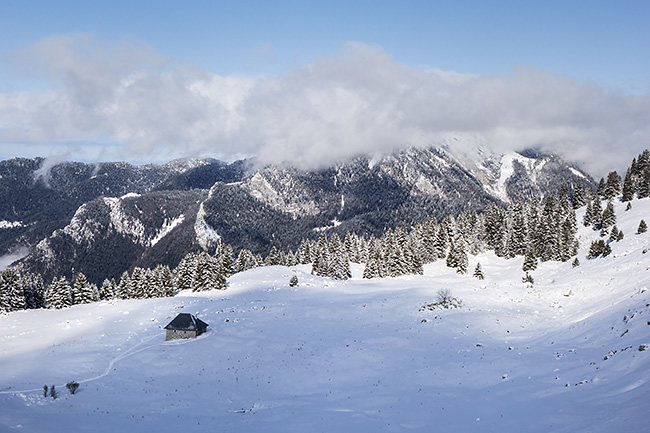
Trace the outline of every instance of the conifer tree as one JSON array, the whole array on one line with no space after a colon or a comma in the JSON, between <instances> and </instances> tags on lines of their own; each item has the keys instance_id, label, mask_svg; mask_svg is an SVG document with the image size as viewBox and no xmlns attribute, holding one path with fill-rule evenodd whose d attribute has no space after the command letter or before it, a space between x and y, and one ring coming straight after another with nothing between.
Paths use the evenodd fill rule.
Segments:
<instances>
[{"instance_id":1,"label":"conifer tree","mask_svg":"<svg viewBox=\"0 0 650 433\"><path fill-rule=\"evenodd\" d=\"M304 264L312 263L313 259L310 252L310 242L305 240L303 240L298 250L298 259L299 263Z\"/></svg>"},{"instance_id":2,"label":"conifer tree","mask_svg":"<svg viewBox=\"0 0 650 433\"><path fill-rule=\"evenodd\" d=\"M350 264L342 242L337 234L333 234L330 240L329 248L330 256L330 268L328 269L328 273L331 278L341 280L345 280L351 277Z\"/></svg>"},{"instance_id":3,"label":"conifer tree","mask_svg":"<svg viewBox=\"0 0 650 433\"><path fill-rule=\"evenodd\" d=\"M616 171L613 171L608 174L606 184L604 189L603 194L606 199L610 200L619 194L621 190L621 179Z\"/></svg>"},{"instance_id":4,"label":"conifer tree","mask_svg":"<svg viewBox=\"0 0 650 433\"><path fill-rule=\"evenodd\" d=\"M531 248L530 246L526 251L522 267L522 270L526 272L529 271L535 270L537 266L538 262L538 258L534 255L532 246Z\"/></svg>"},{"instance_id":5,"label":"conifer tree","mask_svg":"<svg viewBox=\"0 0 650 433\"><path fill-rule=\"evenodd\" d=\"M594 230L600 230L602 227L602 215L603 211L601 206L601 202L599 198L595 198L593 202L592 213L592 217L591 219Z\"/></svg>"},{"instance_id":6,"label":"conifer tree","mask_svg":"<svg viewBox=\"0 0 650 433\"><path fill-rule=\"evenodd\" d=\"M475 268L473 275L476 278L480 280L482 280L484 279L484 275L482 270L480 262L478 262Z\"/></svg>"},{"instance_id":7,"label":"conifer tree","mask_svg":"<svg viewBox=\"0 0 650 433\"><path fill-rule=\"evenodd\" d=\"M639 184L637 195L638 198L641 199L650 197L650 166L643 171Z\"/></svg>"},{"instance_id":8,"label":"conifer tree","mask_svg":"<svg viewBox=\"0 0 650 433\"><path fill-rule=\"evenodd\" d=\"M72 296L73 304L82 304L94 302L99 300L99 293L96 286L93 284L89 283L87 279L83 273L79 273L76 278L74 284L72 288Z\"/></svg>"},{"instance_id":9,"label":"conifer tree","mask_svg":"<svg viewBox=\"0 0 650 433\"><path fill-rule=\"evenodd\" d=\"M606 229L610 227L616 223L616 217L613 205L611 201L608 202L605 209L602 214L602 219L601 228Z\"/></svg>"},{"instance_id":10,"label":"conifer tree","mask_svg":"<svg viewBox=\"0 0 650 433\"><path fill-rule=\"evenodd\" d=\"M106 278L103 282L101 287L99 291L100 300L112 300L115 296L116 286L114 278L110 280Z\"/></svg>"},{"instance_id":11,"label":"conifer tree","mask_svg":"<svg viewBox=\"0 0 650 433\"><path fill-rule=\"evenodd\" d=\"M61 277L58 279L54 279L47 289L45 293L46 307L52 309L59 309L71 306L72 304L72 295L71 288L65 277Z\"/></svg>"},{"instance_id":12,"label":"conifer tree","mask_svg":"<svg viewBox=\"0 0 650 433\"><path fill-rule=\"evenodd\" d=\"M233 275L235 271L234 266L233 251L231 246L227 244L219 244L216 251L215 256L220 264L221 271L226 278L227 278Z\"/></svg>"},{"instance_id":13,"label":"conifer tree","mask_svg":"<svg viewBox=\"0 0 650 433\"><path fill-rule=\"evenodd\" d=\"M629 168L624 179L622 190L622 202L630 202L633 198L636 190L631 172Z\"/></svg>"},{"instance_id":14,"label":"conifer tree","mask_svg":"<svg viewBox=\"0 0 650 433\"><path fill-rule=\"evenodd\" d=\"M250 250L246 249L242 249L239 253L236 261L234 267L235 272L241 272L257 267L257 263L255 257Z\"/></svg>"},{"instance_id":15,"label":"conifer tree","mask_svg":"<svg viewBox=\"0 0 650 433\"><path fill-rule=\"evenodd\" d=\"M637 231L637 233L641 234L646 232L647 230L647 226L644 220L642 219L639 224Z\"/></svg>"},{"instance_id":16,"label":"conifer tree","mask_svg":"<svg viewBox=\"0 0 650 433\"><path fill-rule=\"evenodd\" d=\"M116 289L115 294L117 299L129 299L133 297L131 286L131 279L127 271L124 271L121 277L120 282Z\"/></svg>"},{"instance_id":17,"label":"conifer tree","mask_svg":"<svg viewBox=\"0 0 650 433\"><path fill-rule=\"evenodd\" d=\"M578 182L574 187L573 206L574 209L578 209L586 204L586 200L584 196L583 187L583 186L582 182Z\"/></svg>"},{"instance_id":18,"label":"conifer tree","mask_svg":"<svg viewBox=\"0 0 650 433\"><path fill-rule=\"evenodd\" d=\"M131 275L131 298L139 299L143 299L147 297L148 293L147 280L146 282L145 275L146 275L145 270L139 267L135 267Z\"/></svg>"},{"instance_id":19,"label":"conifer tree","mask_svg":"<svg viewBox=\"0 0 650 433\"><path fill-rule=\"evenodd\" d=\"M286 266L296 266L298 263L296 257L292 251L289 251L286 256Z\"/></svg>"},{"instance_id":20,"label":"conifer tree","mask_svg":"<svg viewBox=\"0 0 650 433\"><path fill-rule=\"evenodd\" d=\"M25 308L25 300L23 286L17 273L13 269L9 268L0 272L0 311L4 311L8 312L20 310Z\"/></svg>"},{"instance_id":21,"label":"conifer tree","mask_svg":"<svg viewBox=\"0 0 650 433\"><path fill-rule=\"evenodd\" d=\"M272 246L270 251L264 263L266 267L267 266L271 266L280 265L281 263L280 256L275 246Z\"/></svg>"},{"instance_id":22,"label":"conifer tree","mask_svg":"<svg viewBox=\"0 0 650 433\"><path fill-rule=\"evenodd\" d=\"M601 178L598 185L596 190L596 194L597 198L603 197L605 192L605 182L604 178L601 177Z\"/></svg>"},{"instance_id":23,"label":"conifer tree","mask_svg":"<svg viewBox=\"0 0 650 433\"><path fill-rule=\"evenodd\" d=\"M574 268L580 265L580 262L577 256L573 261L572 263L572 267Z\"/></svg>"},{"instance_id":24,"label":"conifer tree","mask_svg":"<svg viewBox=\"0 0 650 433\"><path fill-rule=\"evenodd\" d=\"M45 308L45 288L43 280L40 275L26 274L22 279L22 283L24 292L25 304L25 309L30 309Z\"/></svg>"},{"instance_id":25,"label":"conifer tree","mask_svg":"<svg viewBox=\"0 0 650 433\"><path fill-rule=\"evenodd\" d=\"M178 264L174 271L174 277L175 285L177 290L185 290L192 289L195 278L197 263L197 254L190 252Z\"/></svg>"},{"instance_id":26,"label":"conifer tree","mask_svg":"<svg viewBox=\"0 0 650 433\"><path fill-rule=\"evenodd\" d=\"M591 200L588 200L583 221L583 225L586 227L593 225L594 221L593 209Z\"/></svg>"},{"instance_id":27,"label":"conifer tree","mask_svg":"<svg viewBox=\"0 0 650 433\"><path fill-rule=\"evenodd\" d=\"M385 276L383 269L383 260L381 251L380 247L377 242L373 241L370 247L369 256L363 274L363 278L367 279L376 278L381 278Z\"/></svg>"},{"instance_id":28,"label":"conifer tree","mask_svg":"<svg viewBox=\"0 0 650 433\"><path fill-rule=\"evenodd\" d=\"M156 277L160 291L160 296L165 297L170 297L174 295L175 289L173 274L170 269L168 265L159 265L156 269Z\"/></svg>"},{"instance_id":29,"label":"conifer tree","mask_svg":"<svg viewBox=\"0 0 650 433\"><path fill-rule=\"evenodd\" d=\"M216 289L222 290L226 288L226 280L224 275L220 271L220 265L217 259L202 251L197 257L196 266L192 288L193 291L202 291Z\"/></svg>"}]
</instances>

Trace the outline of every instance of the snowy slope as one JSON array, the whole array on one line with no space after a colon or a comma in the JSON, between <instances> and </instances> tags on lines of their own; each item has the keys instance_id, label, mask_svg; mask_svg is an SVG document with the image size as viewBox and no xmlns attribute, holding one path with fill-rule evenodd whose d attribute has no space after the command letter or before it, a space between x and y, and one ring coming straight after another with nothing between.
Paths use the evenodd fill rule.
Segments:
<instances>
[{"instance_id":1,"label":"snowy slope","mask_svg":"<svg viewBox=\"0 0 650 433\"><path fill-rule=\"evenodd\" d=\"M625 212L623 203L615 205L619 226L626 238L612 246L611 256L592 260L585 258L588 245L599 233L581 227L581 266L572 268L570 263L542 263L534 273L534 289L521 284L521 258L504 260L487 253L470 259L470 269L480 260L486 280L457 275L441 262L426 266L425 275L378 280L360 280L361 266L353 269L357 278L339 283L307 274L308 268L259 268L231 277L227 291L183 292L173 298L103 302L53 311L22 311L0 316L0 431L48 432L63 429L75 432L153 431L157 432L196 431L281 432L475 431L532 432L618 431L637 432L649 430L650 350L639 351L639 347L650 344L650 250L650 234L634 235L640 219L650 215L650 200L634 201L632 210ZM179 312L193 312L210 325L207 333L194 340L164 342L163 328ZM420 311L422 305L435 301L437 291L446 288L463 301L463 309ZM59 399L42 397L42 385L57 385ZM82 385L71 397L63 385L73 379ZM289 288L289 277L298 275L299 287Z\"/></svg>"}]
</instances>

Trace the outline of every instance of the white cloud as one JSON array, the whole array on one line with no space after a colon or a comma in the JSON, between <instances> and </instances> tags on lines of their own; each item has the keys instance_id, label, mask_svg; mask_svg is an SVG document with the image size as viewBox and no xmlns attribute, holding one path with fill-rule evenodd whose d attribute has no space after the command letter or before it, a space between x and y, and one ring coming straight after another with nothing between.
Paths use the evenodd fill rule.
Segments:
<instances>
[{"instance_id":1,"label":"white cloud","mask_svg":"<svg viewBox=\"0 0 650 433\"><path fill-rule=\"evenodd\" d=\"M612 167L623 167L650 142L650 96L608 91L595 85L580 84L569 78L530 68L521 68L502 75L480 76L410 68L395 61L379 47L349 42L338 55L321 57L314 62L273 77L220 76L163 59L147 48L124 44L110 49L99 45L89 36L78 35L45 39L18 55L18 65L48 78L53 86L48 93L24 92L0 94L0 143L23 143L27 146L51 142L117 142L121 145L105 148L104 158L162 161L181 156L211 155L222 158L256 154L264 161L276 162L288 160L316 166L357 154L384 152L409 145L429 145L453 135L473 134L484 137L497 150L515 150L533 146L564 155L598 174Z\"/></svg>"}]
</instances>

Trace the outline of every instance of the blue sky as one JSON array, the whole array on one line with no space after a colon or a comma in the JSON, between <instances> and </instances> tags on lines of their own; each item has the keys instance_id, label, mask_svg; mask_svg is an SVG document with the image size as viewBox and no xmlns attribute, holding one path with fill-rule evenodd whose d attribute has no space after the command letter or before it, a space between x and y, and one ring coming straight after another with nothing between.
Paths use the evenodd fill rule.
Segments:
<instances>
[{"instance_id":1,"label":"blue sky","mask_svg":"<svg viewBox=\"0 0 650 433\"><path fill-rule=\"evenodd\" d=\"M514 127L518 140L526 145L576 146L579 161L591 137L600 134L608 110L623 113L629 120L613 116L614 127L598 146L632 154L640 148L631 141L647 138L647 117L643 116L650 88L650 1L335 1L319 2L297 1L26 1L4 1L0 6L0 158L75 153L89 159L126 155L129 160L155 160L184 155L232 158L260 153L292 153L311 137L307 125L299 134L280 128L272 134L250 132L268 127L268 112L260 112L259 106L278 112L268 98L296 100L273 124L283 124L290 115L296 123L314 126L314 151L301 156L320 159L322 146L351 148L342 135L326 136L317 126L328 121L365 145L352 148L356 152L371 148L376 141L403 141L399 144L379 143L380 151L416 141L425 135L430 142L449 133L485 134L500 147L512 147L502 130ZM551 95L573 95L571 111L561 106L556 111L567 119L548 123L550 101L535 93L522 96L547 111L519 119L510 125L501 120L490 123L483 116L470 125L455 118L446 119L454 128L445 127L431 112L433 128L423 119L415 124L400 124L380 137L364 135L358 128L334 118L331 113L358 102L358 110L348 113L361 123L369 119L355 117L369 102L404 116L417 117L422 109L400 104L411 94L417 100L418 86L443 86L431 95L455 92L453 100L485 94L500 101L512 100L530 80ZM136 125L105 114L126 113L139 99L125 99L124 94L140 95L140 104L166 108L158 119L166 125L181 116L177 129L193 129L192 134L161 133L151 114ZM231 113L227 119L217 116L194 123L190 115L202 106ZM312 103L319 78L328 93ZM377 85L358 94L358 80ZM409 91L384 89L402 80ZM334 88L343 89L339 99L329 97ZM579 99L584 101L587 114L580 115ZM51 108L57 104L67 107L66 114ZM199 87L204 101L194 105ZM216 129L214 118L230 126ZM498 105L510 114L521 109ZM173 94L176 99L161 99L160 94ZM349 78L364 70L368 77ZM633 137L616 137L627 129ZM593 104L602 104L602 110L596 113ZM283 137L293 144L282 148ZM433 98L432 104L450 102ZM81 113L86 110L95 114L89 117ZM194 94L182 94L190 87ZM305 112L317 113L305 119Z\"/></svg>"}]
</instances>

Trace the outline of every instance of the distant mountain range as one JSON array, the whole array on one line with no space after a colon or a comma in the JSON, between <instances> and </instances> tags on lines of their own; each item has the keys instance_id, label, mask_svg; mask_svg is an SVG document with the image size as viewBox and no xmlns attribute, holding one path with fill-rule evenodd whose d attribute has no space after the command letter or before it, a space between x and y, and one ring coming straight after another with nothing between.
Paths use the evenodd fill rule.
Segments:
<instances>
[{"instance_id":1,"label":"distant mountain range","mask_svg":"<svg viewBox=\"0 0 650 433\"><path fill-rule=\"evenodd\" d=\"M259 166L254 159L226 163L211 159L176 160L164 165L136 166L121 162L92 164L66 162L50 166L45 159L13 159L0 162L0 256L22 248L29 248L29 254L18 263L20 269L41 274L47 282L56 275L69 276L81 271L93 282L100 283L105 277L116 277L135 266L152 267L160 263L175 266L188 251L213 250L220 241L232 245L235 251L244 248L265 255L273 245L281 249L296 248L302 239L316 237L322 232L343 234L348 231L377 235L396 226L408 226L432 216L439 218L466 210L481 210L491 203L504 203L537 198L558 190L562 184L582 182L587 188L596 186L590 176L557 157L530 152L498 154L474 144L447 143L438 147L412 148L379 158L359 157L331 167L308 171L295 166Z\"/></svg>"}]
</instances>

